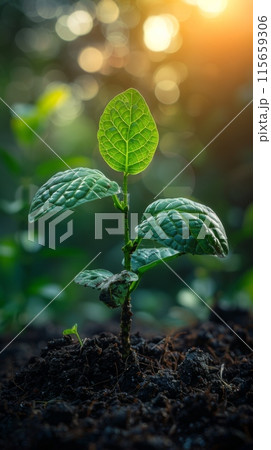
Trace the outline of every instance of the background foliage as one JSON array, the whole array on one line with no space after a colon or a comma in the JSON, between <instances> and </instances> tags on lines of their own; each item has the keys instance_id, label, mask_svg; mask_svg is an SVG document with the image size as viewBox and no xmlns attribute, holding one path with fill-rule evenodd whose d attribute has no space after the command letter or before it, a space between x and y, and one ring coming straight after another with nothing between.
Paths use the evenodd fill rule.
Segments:
<instances>
[{"instance_id":1,"label":"background foliage","mask_svg":"<svg viewBox=\"0 0 271 450\"><path fill-rule=\"evenodd\" d=\"M103 252L93 264L115 272L121 267L121 237L104 235L102 240L94 240L94 212L113 212L111 199L84 205L73 212L74 235L53 250L27 240L27 216L30 202L37 188L55 173L66 169L65 164L55 155L53 150L71 167L83 166L100 169L111 179L121 183L121 175L108 168L99 154L96 136L99 118L105 106L114 95L130 87L138 89L146 99L158 126L160 137L159 147L154 160L143 173L130 177L131 210L140 214L169 181L189 163L252 99L252 2L248 0L172 0L164 1L154 0L120 1L17 0L0 2L0 92L2 100L0 104L1 214L0 259L1 276L0 299L0 331L16 330L26 323L60 291L98 252ZM211 306L250 308L252 295L252 206L252 149L252 110L249 106L215 141L161 193L158 197L187 197L205 204L214 209L225 226L229 238L230 254L225 260L203 256L186 256L171 263L175 270ZM208 310L189 289L165 267L158 267L146 275L134 298L133 304L138 324L143 323L152 328L180 326L208 318ZM39 318L39 322L51 320L64 326L91 321L101 323L119 315L107 309L94 293L79 287L72 283ZM65 223L58 227L59 236L66 231ZM27 125L40 135L47 145L36 137ZM24 121L10 111L8 104Z\"/></svg>"}]
</instances>

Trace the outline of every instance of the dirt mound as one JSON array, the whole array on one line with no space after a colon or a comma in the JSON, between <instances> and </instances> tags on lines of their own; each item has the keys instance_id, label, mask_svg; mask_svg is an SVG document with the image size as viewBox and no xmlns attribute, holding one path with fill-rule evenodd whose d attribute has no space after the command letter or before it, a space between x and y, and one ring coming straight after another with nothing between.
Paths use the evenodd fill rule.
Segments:
<instances>
[{"instance_id":1,"label":"dirt mound","mask_svg":"<svg viewBox=\"0 0 271 450\"><path fill-rule=\"evenodd\" d=\"M250 350L232 333L222 325L210 322L190 330L181 332L171 337L157 337L147 340L138 334L132 336L133 353L125 363L121 358L119 338L110 333L103 333L86 340L82 349L68 337L50 341L38 357L33 357L23 369L2 385L0 409L0 444L3 449L81 449L85 450L122 449L158 450L163 449L184 449L188 450L205 449L243 450L252 448L251 439L252 411L252 359ZM236 326L235 331L251 346L251 337L247 327Z\"/></svg>"}]
</instances>

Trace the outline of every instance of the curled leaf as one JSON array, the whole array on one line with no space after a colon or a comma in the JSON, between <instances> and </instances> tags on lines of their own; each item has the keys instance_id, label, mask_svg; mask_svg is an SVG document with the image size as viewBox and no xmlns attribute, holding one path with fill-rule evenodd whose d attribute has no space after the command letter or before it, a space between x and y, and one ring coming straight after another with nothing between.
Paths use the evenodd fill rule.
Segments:
<instances>
[{"instance_id":1,"label":"curled leaf","mask_svg":"<svg viewBox=\"0 0 271 450\"><path fill-rule=\"evenodd\" d=\"M145 211L141 223L137 226L137 231L140 238L150 239L155 241L180 253L188 253L201 255L205 254L223 257L227 255L228 251L228 246L227 237L222 223L212 209L206 206L184 198L171 198L157 200L148 206Z\"/></svg>"},{"instance_id":2,"label":"curled leaf","mask_svg":"<svg viewBox=\"0 0 271 450\"><path fill-rule=\"evenodd\" d=\"M110 308L115 308L121 305L125 299L128 292L130 286L133 282L138 280L138 276L133 272L127 271L125 270L118 274L113 275L112 273L106 270L102 269L98 269L94 270L87 270L83 271L75 278L75 282L86 287L90 287L96 289L101 290L100 299L103 302Z\"/></svg>"},{"instance_id":3,"label":"curled leaf","mask_svg":"<svg viewBox=\"0 0 271 450\"><path fill-rule=\"evenodd\" d=\"M105 281L102 286L102 291L100 295L100 300L110 307L115 308L122 305L128 292L131 283L138 280L138 276L134 273L125 270L120 273L112 276Z\"/></svg>"}]
</instances>

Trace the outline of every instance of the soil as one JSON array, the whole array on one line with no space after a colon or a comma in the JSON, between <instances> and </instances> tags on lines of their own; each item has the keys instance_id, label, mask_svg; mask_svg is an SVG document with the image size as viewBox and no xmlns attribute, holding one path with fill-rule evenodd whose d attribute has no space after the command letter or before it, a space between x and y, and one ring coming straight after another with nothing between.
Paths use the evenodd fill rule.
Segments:
<instances>
[{"instance_id":1,"label":"soil","mask_svg":"<svg viewBox=\"0 0 271 450\"><path fill-rule=\"evenodd\" d=\"M132 336L133 352L127 361L122 360L118 335L110 333L99 333L85 340L82 348L69 337L50 340L37 356L32 357L20 371L14 372L23 359L17 354L13 368L9 360L5 375L2 367L2 379L0 399L0 447L5 450L14 449L52 450L63 449L102 450L106 449L145 450L175 449L196 450L247 450L252 448L252 352L222 323L208 322L192 329L180 331L169 337L158 336L146 339L139 333ZM251 328L247 318L240 323L230 325L248 345L252 347Z\"/></svg>"}]
</instances>

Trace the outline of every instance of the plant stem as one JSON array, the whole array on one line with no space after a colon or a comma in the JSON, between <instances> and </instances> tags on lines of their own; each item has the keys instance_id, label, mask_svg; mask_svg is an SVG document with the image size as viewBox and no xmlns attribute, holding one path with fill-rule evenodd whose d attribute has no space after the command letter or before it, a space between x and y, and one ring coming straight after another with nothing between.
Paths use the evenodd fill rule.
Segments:
<instances>
[{"instance_id":1,"label":"plant stem","mask_svg":"<svg viewBox=\"0 0 271 450\"><path fill-rule=\"evenodd\" d=\"M130 241L129 232L129 209L128 190L127 181L128 175L124 173L123 188L123 197L124 223L124 249L123 247L125 262L125 269L129 271L131 268L131 258L129 246Z\"/></svg>"},{"instance_id":2,"label":"plant stem","mask_svg":"<svg viewBox=\"0 0 271 450\"><path fill-rule=\"evenodd\" d=\"M120 210L123 211L123 207L119 199L118 200L118 196L116 194L112 196L113 202L115 207Z\"/></svg>"},{"instance_id":3,"label":"plant stem","mask_svg":"<svg viewBox=\"0 0 271 450\"><path fill-rule=\"evenodd\" d=\"M83 346L83 342L78 332L77 331L76 335L79 342L81 348Z\"/></svg>"},{"instance_id":4,"label":"plant stem","mask_svg":"<svg viewBox=\"0 0 271 450\"><path fill-rule=\"evenodd\" d=\"M131 305L131 301L130 294L128 293L122 306L121 319L121 335L122 355L123 359L125 359L129 356L131 352L130 339L130 332L132 319Z\"/></svg>"},{"instance_id":5,"label":"plant stem","mask_svg":"<svg viewBox=\"0 0 271 450\"><path fill-rule=\"evenodd\" d=\"M130 292L128 291L122 306L121 321L121 335L122 351L123 359L126 359L129 355L131 351L130 344L130 339L131 319L132 315L131 308L131 301ZM125 264L125 268L127 271L131 270L131 243L129 233L129 210L128 191L128 187L127 182L128 174L124 174L123 185L123 200L124 222L124 246L123 248Z\"/></svg>"}]
</instances>

